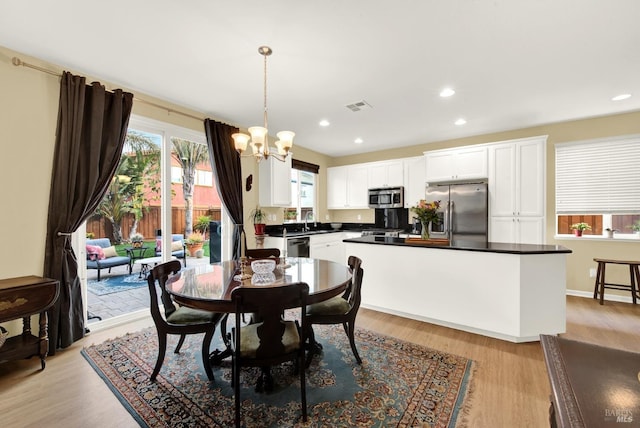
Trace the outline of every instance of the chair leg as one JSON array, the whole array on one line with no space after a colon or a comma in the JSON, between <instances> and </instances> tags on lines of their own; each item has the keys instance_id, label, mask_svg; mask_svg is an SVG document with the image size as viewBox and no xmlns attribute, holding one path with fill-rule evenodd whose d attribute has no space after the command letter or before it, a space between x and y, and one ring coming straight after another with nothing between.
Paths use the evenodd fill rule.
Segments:
<instances>
[{"instance_id":1,"label":"chair leg","mask_svg":"<svg viewBox=\"0 0 640 428\"><path fill-rule=\"evenodd\" d=\"M159 344L157 361L151 376L150 378L154 382L160 370L164 360L166 349L167 335L158 331L158 340Z\"/></svg>"},{"instance_id":2,"label":"chair leg","mask_svg":"<svg viewBox=\"0 0 640 428\"><path fill-rule=\"evenodd\" d=\"M97 276L97 281L99 282L101 277L100 272L101 272L99 268L96 270L98 271Z\"/></svg>"},{"instance_id":3,"label":"chair leg","mask_svg":"<svg viewBox=\"0 0 640 428\"><path fill-rule=\"evenodd\" d=\"M212 370L210 358L209 359L211 341L212 341L215 331L215 325L214 328L209 331L205 333L203 340L202 351L202 358L203 366L208 377L209 381L214 381L214 376Z\"/></svg>"},{"instance_id":4,"label":"chair leg","mask_svg":"<svg viewBox=\"0 0 640 428\"><path fill-rule=\"evenodd\" d=\"M179 353L180 350L185 340L186 336L186 334L181 334L180 338L176 347L174 351L174 353Z\"/></svg>"},{"instance_id":5,"label":"chair leg","mask_svg":"<svg viewBox=\"0 0 640 428\"><path fill-rule=\"evenodd\" d=\"M358 364L362 364L362 361L360 357L355 344L355 340L354 336L355 332L355 326L353 321L349 322L343 323L343 326L347 332L347 333L352 351L356 360Z\"/></svg>"}]
</instances>

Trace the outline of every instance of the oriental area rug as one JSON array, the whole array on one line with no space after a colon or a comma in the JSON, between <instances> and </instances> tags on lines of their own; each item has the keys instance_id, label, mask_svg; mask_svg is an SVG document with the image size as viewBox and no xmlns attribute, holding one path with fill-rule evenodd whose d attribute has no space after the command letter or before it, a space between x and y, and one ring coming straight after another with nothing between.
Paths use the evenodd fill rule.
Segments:
<instances>
[{"instance_id":1,"label":"oriental area rug","mask_svg":"<svg viewBox=\"0 0 640 428\"><path fill-rule=\"evenodd\" d=\"M363 364L357 365L342 326L319 326L314 326L316 338L323 346L322 354L314 357L306 375L308 419L304 424L301 417L299 379L290 363L271 368L275 385L272 392L255 392L259 369L243 368L241 375L242 425L248 427L463 427L468 409L474 363L470 360L401 341L363 329L356 329L356 342ZM173 354L178 336L169 336L167 351L163 366L155 382L149 380L157 355L157 339L154 327L82 349L82 354L142 427L228 427L234 425L234 399L231 384L231 362L226 360L214 370L215 381L209 382L202 366L200 352L202 335L188 335L179 354ZM214 345L220 346L220 336L217 331Z\"/></svg>"}]
</instances>

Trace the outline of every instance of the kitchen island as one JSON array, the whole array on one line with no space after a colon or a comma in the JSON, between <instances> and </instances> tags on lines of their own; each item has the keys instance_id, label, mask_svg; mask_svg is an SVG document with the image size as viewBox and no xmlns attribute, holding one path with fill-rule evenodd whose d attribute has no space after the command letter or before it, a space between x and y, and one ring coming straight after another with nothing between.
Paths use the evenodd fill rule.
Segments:
<instances>
[{"instance_id":1,"label":"kitchen island","mask_svg":"<svg viewBox=\"0 0 640 428\"><path fill-rule=\"evenodd\" d=\"M347 255L356 255L363 260L362 306L371 309L513 342L539 341L539 334L563 334L566 329L566 256L571 250L561 246L454 241L447 245L422 245L409 242L402 238L369 236L344 240Z\"/></svg>"}]
</instances>

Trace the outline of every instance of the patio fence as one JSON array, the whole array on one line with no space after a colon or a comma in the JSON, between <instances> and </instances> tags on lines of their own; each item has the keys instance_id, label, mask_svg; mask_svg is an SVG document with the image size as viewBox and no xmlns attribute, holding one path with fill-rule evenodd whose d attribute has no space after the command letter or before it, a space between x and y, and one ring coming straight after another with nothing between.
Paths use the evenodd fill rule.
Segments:
<instances>
[{"instance_id":1,"label":"patio fence","mask_svg":"<svg viewBox=\"0 0 640 428\"><path fill-rule=\"evenodd\" d=\"M145 211L143 217L139 222L137 228L137 232L142 234L147 239L153 239L156 235L156 230L160 228L161 224L161 214L160 207L154 206ZM107 237L113 241L113 229L111 224L106 218L99 216L93 216L87 222L86 229L87 233L93 233L96 238ZM185 217L186 209L178 207L172 207L172 233L179 233L184 234L184 231L186 222ZM209 216L212 221L221 221L221 208L193 208L193 222L195 223L200 216ZM134 219L132 215L127 215L121 223L123 239L127 240L129 236L129 232Z\"/></svg>"}]
</instances>

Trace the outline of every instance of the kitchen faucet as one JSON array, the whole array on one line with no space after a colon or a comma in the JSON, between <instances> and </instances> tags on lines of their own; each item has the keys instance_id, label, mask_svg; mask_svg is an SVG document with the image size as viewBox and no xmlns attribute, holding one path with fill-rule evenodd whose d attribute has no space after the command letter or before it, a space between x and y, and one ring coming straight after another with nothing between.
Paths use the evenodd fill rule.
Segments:
<instances>
[{"instance_id":1,"label":"kitchen faucet","mask_svg":"<svg viewBox=\"0 0 640 428\"><path fill-rule=\"evenodd\" d=\"M309 231L308 222L309 214L313 219L313 213L312 211L308 211L304 217L304 223L303 230L305 231ZM314 227L315 225L315 220L314 222Z\"/></svg>"}]
</instances>

